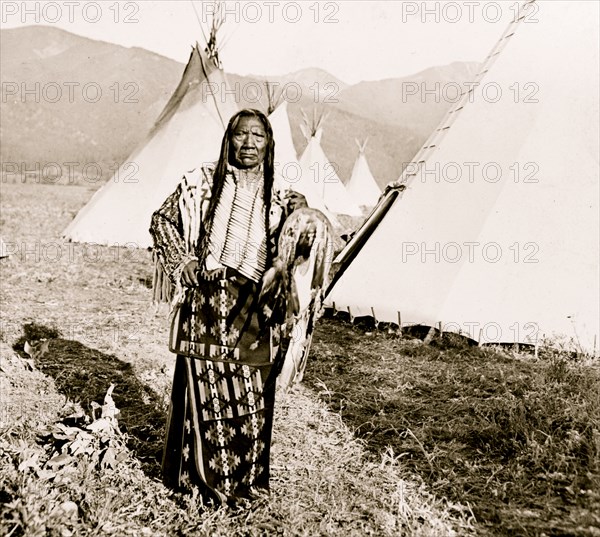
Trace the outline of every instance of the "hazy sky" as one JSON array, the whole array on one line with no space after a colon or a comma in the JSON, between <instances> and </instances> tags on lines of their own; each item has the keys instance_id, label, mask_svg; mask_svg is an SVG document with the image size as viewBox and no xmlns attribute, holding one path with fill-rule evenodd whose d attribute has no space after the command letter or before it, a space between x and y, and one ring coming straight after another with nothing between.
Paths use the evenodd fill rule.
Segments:
<instances>
[{"instance_id":1,"label":"hazy sky","mask_svg":"<svg viewBox=\"0 0 600 537\"><path fill-rule=\"evenodd\" d=\"M308 67L321 67L348 83L409 75L428 67L458 61L482 61L515 13L518 1L506 0L498 2L460 0L456 1L319 1L310 0L297 2L279 1L228 1L221 41L224 46L221 57L225 69L233 73L267 75L284 74ZM129 46L139 46L183 62L187 61L191 44L197 40L203 42L199 24L191 1L124 1L104 0L99 2L77 1L17 1L1 0L3 28L35 24L54 25L81 35ZM208 21L214 6L213 2L194 1L200 20Z\"/></svg>"}]
</instances>

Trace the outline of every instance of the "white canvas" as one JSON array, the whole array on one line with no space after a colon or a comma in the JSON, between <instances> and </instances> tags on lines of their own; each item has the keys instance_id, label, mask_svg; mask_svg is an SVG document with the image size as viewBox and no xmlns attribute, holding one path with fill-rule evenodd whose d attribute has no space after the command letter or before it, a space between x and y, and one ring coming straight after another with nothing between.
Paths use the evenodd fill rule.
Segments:
<instances>
[{"instance_id":1,"label":"white canvas","mask_svg":"<svg viewBox=\"0 0 600 537\"><path fill-rule=\"evenodd\" d=\"M539 342L546 337L592 353L598 351L599 313L599 141L598 2L538 2L537 23L524 20L511 27L486 65L479 86L465 104L456 107L444 122L441 129L418 155L402 199L397 199L332 290L327 301L340 309L350 308L354 316L374 313L378 320L431 325L462 332L481 342ZM485 87L494 89L494 84L504 92L498 100L477 90ZM572 60L585 56L587 69L578 68L582 63Z\"/></svg>"},{"instance_id":2,"label":"white canvas","mask_svg":"<svg viewBox=\"0 0 600 537\"><path fill-rule=\"evenodd\" d=\"M238 110L233 98L224 99L226 82L223 72L218 69L207 69L209 61L204 53L196 47L192 53L185 80L180 83L185 85L185 94L172 113L156 126L146 140L127 160L109 181L95 193L63 233L71 241L144 248L151 247L152 241L148 230L152 214L176 187L184 173L218 159L222 139L228 120ZM210 87L219 89L211 94ZM208 81L205 75L205 68L208 72Z\"/></svg>"}]
</instances>

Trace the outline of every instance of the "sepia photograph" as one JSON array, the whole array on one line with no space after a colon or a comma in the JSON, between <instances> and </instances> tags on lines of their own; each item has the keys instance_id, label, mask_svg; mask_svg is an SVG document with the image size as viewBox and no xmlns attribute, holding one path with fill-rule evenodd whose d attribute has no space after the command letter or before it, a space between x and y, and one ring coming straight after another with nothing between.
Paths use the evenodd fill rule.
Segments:
<instances>
[{"instance_id":1,"label":"sepia photograph","mask_svg":"<svg viewBox=\"0 0 600 537\"><path fill-rule=\"evenodd\" d=\"M599 0L274 0L106 0L98 1L0 0L0 535L8 537L163 536L599 537L600 533L600 4Z\"/></svg>"}]
</instances>

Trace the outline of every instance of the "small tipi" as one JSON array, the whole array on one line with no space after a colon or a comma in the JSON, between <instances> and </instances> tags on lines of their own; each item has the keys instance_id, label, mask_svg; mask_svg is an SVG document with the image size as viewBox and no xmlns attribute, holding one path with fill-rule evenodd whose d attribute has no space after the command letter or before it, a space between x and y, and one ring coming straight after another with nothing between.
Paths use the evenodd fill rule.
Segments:
<instances>
[{"instance_id":1,"label":"small tipi","mask_svg":"<svg viewBox=\"0 0 600 537\"><path fill-rule=\"evenodd\" d=\"M520 11L485 62L480 79L453 108L404 175L407 188L401 201L397 189L391 189L338 260L343 264L330 290L329 303L354 315L374 315L379 320L432 326L463 333L482 343L539 343L544 337L586 352L598 353L599 313L599 126L599 4L595 2L562 2L530 0L520 3Z\"/></svg>"},{"instance_id":2,"label":"small tipi","mask_svg":"<svg viewBox=\"0 0 600 537\"><path fill-rule=\"evenodd\" d=\"M362 212L357 204L353 201L336 171L336 167L328 160L320 144L322 133L323 116L318 117L315 110L312 123L304 113L304 123L302 127L303 133L308 143L300 159L300 163L303 174L303 181L315 185L317 194L322 198L327 209L334 213L353 216L361 216Z\"/></svg>"},{"instance_id":3,"label":"small tipi","mask_svg":"<svg viewBox=\"0 0 600 537\"><path fill-rule=\"evenodd\" d=\"M361 142L356 140L359 149L359 153L354 165L350 179L346 185L346 189L354 201L359 206L372 207L376 205L381 195L381 190L372 174L366 159L365 152L367 141Z\"/></svg>"},{"instance_id":4,"label":"small tipi","mask_svg":"<svg viewBox=\"0 0 600 537\"><path fill-rule=\"evenodd\" d=\"M197 44L193 49L179 84L145 141L132 154L111 179L99 189L64 231L65 238L78 242L88 242L107 245L124 245L145 248L152 244L149 228L152 214L175 188L184 173L218 158L222 137L228 121L238 108L227 88L225 76L220 67L215 41L216 32L222 23L215 18L206 50L202 50Z\"/></svg>"},{"instance_id":5,"label":"small tipi","mask_svg":"<svg viewBox=\"0 0 600 537\"><path fill-rule=\"evenodd\" d=\"M317 191L317 184L309 180L308 174L304 173L297 158L292 136L287 109L287 102L283 100L268 117L273 130L275 145L275 165L276 181L283 190L291 189L304 195L309 206L323 212L333 224L337 219L326 207L323 199Z\"/></svg>"}]
</instances>

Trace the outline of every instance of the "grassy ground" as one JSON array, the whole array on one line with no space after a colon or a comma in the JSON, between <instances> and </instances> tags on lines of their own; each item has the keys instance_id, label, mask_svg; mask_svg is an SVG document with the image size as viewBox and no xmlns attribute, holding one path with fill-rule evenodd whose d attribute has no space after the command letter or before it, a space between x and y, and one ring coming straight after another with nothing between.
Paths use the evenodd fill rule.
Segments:
<instances>
[{"instance_id":1,"label":"grassy ground","mask_svg":"<svg viewBox=\"0 0 600 537\"><path fill-rule=\"evenodd\" d=\"M0 534L14 536L161 535L358 535L467 535L476 533L468 507L432 494L419 474L411 471L389 451L377 456L370 455L363 440L357 440L337 412L332 412L308 386L300 386L277 401L272 452L272 492L249 508L208 510L198 504L198 498L173 496L158 480L158 460L174 358L166 350L167 332L166 311L150 305L150 257L149 252L66 244L58 237L92 192L88 188L15 183L2 185L0 233L13 252L12 258L0 261L0 423ZM113 397L121 412L118 431L91 418L111 382L115 385ZM28 361L22 347L41 336L49 337L48 349Z\"/></svg>"},{"instance_id":2,"label":"grassy ground","mask_svg":"<svg viewBox=\"0 0 600 537\"><path fill-rule=\"evenodd\" d=\"M385 333L370 333L337 321L321 319L304 385L277 400L272 456L272 492L249 508L204 510L196 498L174 496L160 484L158 463L173 361L165 346L167 335L166 311L150 305L150 254L144 251L66 244L59 234L92 193L87 187L17 184L2 185L0 233L14 251L12 258L0 261L0 534L16 535L421 535L425 536L470 535L600 536L600 380L597 365L550 353L539 358L464 346L458 341L434 340L431 345ZM119 431L88 429L93 411L112 382L114 401L121 410ZM28 362L22 351L25 341L34 341L41 336L49 337L48 349Z\"/></svg>"},{"instance_id":3,"label":"grassy ground","mask_svg":"<svg viewBox=\"0 0 600 537\"><path fill-rule=\"evenodd\" d=\"M584 363L548 350L541 354L540 359L489 349L468 346L457 338L436 339L428 346L417 340L380 332L373 333L322 318L307 375L308 381L333 411L337 410L373 453L393 452L403 465L422 476L431 491L452 501L470 506L478 523L478 534L501 535L600 535L600 370L597 363Z\"/></svg>"}]
</instances>

